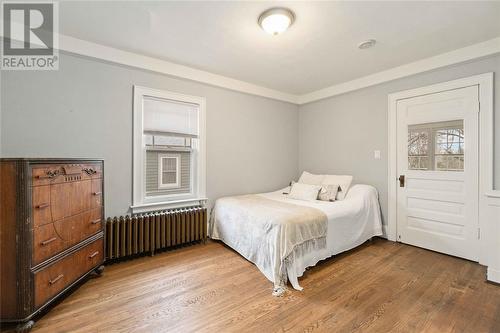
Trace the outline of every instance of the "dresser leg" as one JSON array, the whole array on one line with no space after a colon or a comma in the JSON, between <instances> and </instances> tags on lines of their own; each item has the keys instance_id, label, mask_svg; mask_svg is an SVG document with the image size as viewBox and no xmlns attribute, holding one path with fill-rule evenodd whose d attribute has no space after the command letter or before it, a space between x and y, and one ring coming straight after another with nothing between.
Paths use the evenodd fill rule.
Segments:
<instances>
[{"instance_id":1,"label":"dresser leg","mask_svg":"<svg viewBox=\"0 0 500 333\"><path fill-rule=\"evenodd\" d=\"M19 324L16 328L16 332L22 333L29 332L33 327L35 323L33 320L29 320L29 321Z\"/></svg>"},{"instance_id":2,"label":"dresser leg","mask_svg":"<svg viewBox=\"0 0 500 333\"><path fill-rule=\"evenodd\" d=\"M104 265L101 265L95 269L95 273L99 276L101 276L103 274L104 270Z\"/></svg>"}]
</instances>

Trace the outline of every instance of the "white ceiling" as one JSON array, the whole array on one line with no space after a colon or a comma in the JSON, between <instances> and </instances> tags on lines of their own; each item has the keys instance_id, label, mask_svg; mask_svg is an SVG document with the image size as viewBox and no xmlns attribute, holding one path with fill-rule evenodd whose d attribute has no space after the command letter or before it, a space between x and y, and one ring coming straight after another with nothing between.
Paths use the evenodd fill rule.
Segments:
<instances>
[{"instance_id":1,"label":"white ceiling","mask_svg":"<svg viewBox=\"0 0 500 333\"><path fill-rule=\"evenodd\" d=\"M372 1L362 2L269 2L265 1L245 2L191 2L129 1L89 2L72 1L60 3L60 33L97 43L182 64L292 94L303 94L476 43L500 36L500 2L462 1L447 2L411 1L387 2ZM272 36L264 33L256 23L260 12L274 6L286 6L296 13L296 22L284 35ZM379 41L373 49L359 50L356 44L371 37Z\"/></svg>"}]
</instances>

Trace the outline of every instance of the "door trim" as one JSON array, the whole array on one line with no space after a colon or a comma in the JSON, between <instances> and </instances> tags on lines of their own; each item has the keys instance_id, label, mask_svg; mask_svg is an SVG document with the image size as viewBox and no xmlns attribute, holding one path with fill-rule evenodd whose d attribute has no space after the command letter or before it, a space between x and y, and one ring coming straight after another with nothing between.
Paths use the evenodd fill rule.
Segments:
<instances>
[{"instance_id":1,"label":"door trim","mask_svg":"<svg viewBox=\"0 0 500 333\"><path fill-rule=\"evenodd\" d=\"M494 143L493 135L494 131L493 114L493 84L494 72L477 75L409 90L388 94L388 209L387 224L384 229L385 236L392 241L397 241L397 188L398 184L397 177L397 101L404 99L451 90L477 85L479 92L480 111L479 116L479 183L479 228L486 231L486 209L488 196L500 196L500 190L494 190L493 175L493 147ZM479 247L479 263L487 265L488 253L487 249L488 241L481 237Z\"/></svg>"}]
</instances>

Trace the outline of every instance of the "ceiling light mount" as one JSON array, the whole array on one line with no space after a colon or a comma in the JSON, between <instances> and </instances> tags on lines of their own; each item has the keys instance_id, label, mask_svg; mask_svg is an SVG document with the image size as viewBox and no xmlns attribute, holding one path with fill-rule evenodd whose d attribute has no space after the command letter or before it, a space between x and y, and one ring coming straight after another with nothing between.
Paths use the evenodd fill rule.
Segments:
<instances>
[{"instance_id":1,"label":"ceiling light mount","mask_svg":"<svg viewBox=\"0 0 500 333\"><path fill-rule=\"evenodd\" d=\"M277 35L282 33L286 31L293 23L295 19L295 14L289 9L281 7L277 7L275 8L271 8L265 11L260 15L258 19L258 23L264 31L268 33L273 35Z\"/></svg>"},{"instance_id":2,"label":"ceiling light mount","mask_svg":"<svg viewBox=\"0 0 500 333\"><path fill-rule=\"evenodd\" d=\"M361 49L367 49L372 47L375 46L376 42L376 40L374 39L368 39L358 44L358 48Z\"/></svg>"}]
</instances>

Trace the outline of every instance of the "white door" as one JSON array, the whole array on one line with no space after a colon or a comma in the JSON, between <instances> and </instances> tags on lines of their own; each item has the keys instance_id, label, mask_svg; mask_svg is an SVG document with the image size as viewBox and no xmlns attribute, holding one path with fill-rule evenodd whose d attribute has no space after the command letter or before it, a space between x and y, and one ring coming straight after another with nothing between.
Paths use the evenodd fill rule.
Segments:
<instances>
[{"instance_id":1,"label":"white door","mask_svg":"<svg viewBox=\"0 0 500 333\"><path fill-rule=\"evenodd\" d=\"M476 261L478 260L479 231L478 226L478 124L479 109L478 86L461 88L397 101L397 168L399 177L397 215L397 226L398 240L405 243Z\"/></svg>"}]
</instances>

